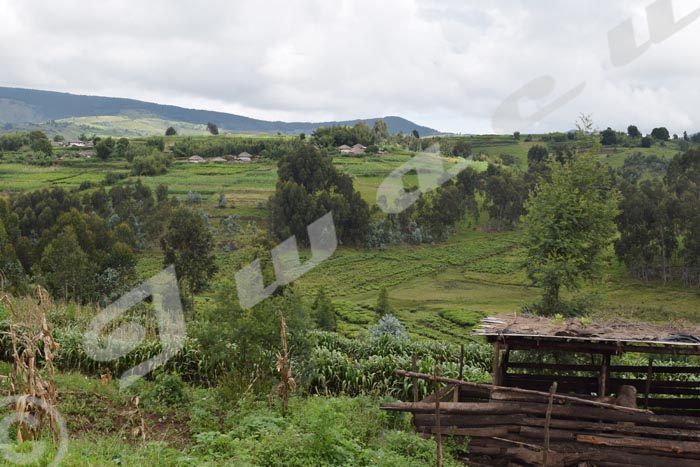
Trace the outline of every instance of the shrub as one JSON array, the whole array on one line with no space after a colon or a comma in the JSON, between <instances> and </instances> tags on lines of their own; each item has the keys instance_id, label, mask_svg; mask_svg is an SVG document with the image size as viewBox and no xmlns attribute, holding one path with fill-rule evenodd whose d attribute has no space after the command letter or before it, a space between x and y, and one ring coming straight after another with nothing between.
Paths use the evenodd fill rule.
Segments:
<instances>
[{"instance_id":1,"label":"shrub","mask_svg":"<svg viewBox=\"0 0 700 467\"><path fill-rule=\"evenodd\" d=\"M396 317L390 314L387 314L382 317L376 325L372 326L368 329L368 333L371 339L375 340L381 338L382 336L386 336L397 339L409 339L409 334L407 330Z\"/></svg>"}]
</instances>

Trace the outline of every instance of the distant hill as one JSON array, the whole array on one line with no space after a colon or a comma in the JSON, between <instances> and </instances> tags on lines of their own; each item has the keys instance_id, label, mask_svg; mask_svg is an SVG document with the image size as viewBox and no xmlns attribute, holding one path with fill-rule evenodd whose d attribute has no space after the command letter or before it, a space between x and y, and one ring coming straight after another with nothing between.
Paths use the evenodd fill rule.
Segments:
<instances>
[{"instance_id":1,"label":"distant hill","mask_svg":"<svg viewBox=\"0 0 700 467\"><path fill-rule=\"evenodd\" d=\"M41 124L52 121L88 117L121 116L131 119L156 119L172 122L181 122L192 125L203 125L210 121L216 123L220 129L236 133L270 133L297 134L303 132L310 133L320 126L343 125L353 125L361 120L331 122L297 122L265 121L227 113L183 108L175 106L157 104L130 99L75 95L66 93L16 88L0 87L0 130L4 125L5 131L13 130L17 124L21 128L23 124ZM411 133L415 128L422 136L435 135L438 131L412 122L400 117L390 116L384 118L391 133ZM362 120L372 126L377 118Z\"/></svg>"}]
</instances>

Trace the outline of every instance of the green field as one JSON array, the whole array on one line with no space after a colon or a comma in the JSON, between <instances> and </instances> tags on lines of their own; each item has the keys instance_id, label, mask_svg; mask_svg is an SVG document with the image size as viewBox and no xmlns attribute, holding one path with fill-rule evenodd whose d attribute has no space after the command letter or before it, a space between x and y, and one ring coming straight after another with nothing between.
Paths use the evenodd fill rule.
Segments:
<instances>
[{"instance_id":1,"label":"green field","mask_svg":"<svg viewBox=\"0 0 700 467\"><path fill-rule=\"evenodd\" d=\"M468 336L472 325L482 315L518 311L522 305L536 301L540 291L528 286L523 266L524 256L521 234L517 232L496 233L468 225L464 222L448 242L418 246L392 246L383 251L341 247L331 258L296 282L309 301L321 285L337 303L341 332L355 337L377 318L373 308L380 289L386 286L395 313L416 337L458 342ZM168 185L172 195L184 200L190 191L200 193L218 240L226 239L219 226L219 219L232 214L239 215L247 223L266 226L268 215L266 201L274 191L277 177L275 162L262 160L249 164L210 163L196 165L178 159L165 176L141 177L142 182L154 189L161 184ZM623 317L658 321L680 319L700 321L696 308L698 292L673 286L643 283L628 279L619 265L611 265L606 283L588 286L581 293L599 296L601 306ZM0 180L4 192L25 191L54 186L76 189L86 182L101 184L106 172L125 172L129 169L124 161L108 162L70 157L48 167L13 163L0 163ZM360 157L335 157L335 165L353 177L356 187L370 205L376 204L376 190L387 175L412 157L411 152L397 151L391 154ZM522 170L525 166L528 149L537 142L519 142L510 137L471 137L473 153L496 157L507 154L517 158ZM240 251L229 252L218 251L220 271L210 292L205 292L197 299L204 304L210 302L219 284L228 283L245 259ZM602 152L600 158L614 167L620 167L625 158L637 152L669 159L679 151L674 146L646 148L616 148ZM158 271L161 266L161 253L156 246L145 252L140 259L139 271L143 278ZM216 209L220 193L224 193L228 202L228 208Z\"/></svg>"}]
</instances>

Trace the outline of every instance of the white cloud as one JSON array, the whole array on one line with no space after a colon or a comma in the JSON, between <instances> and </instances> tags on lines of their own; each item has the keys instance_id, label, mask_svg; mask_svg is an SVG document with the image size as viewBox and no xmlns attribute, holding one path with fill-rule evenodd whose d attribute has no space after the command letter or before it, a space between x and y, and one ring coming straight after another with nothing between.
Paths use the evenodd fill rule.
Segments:
<instances>
[{"instance_id":1,"label":"white cloud","mask_svg":"<svg viewBox=\"0 0 700 467\"><path fill-rule=\"evenodd\" d=\"M694 59L696 46L700 41L700 21L694 22L623 68L611 66L606 32L632 16L638 42L648 40L644 9L649 2L628 0L613 2L497 1L485 3L474 0L336 0L209 1L55 0L0 0L2 85L134 98L178 105L233 112L266 119L305 120L343 119L397 114L442 130L469 133L490 132L493 112L506 97L539 75L551 75L558 83L550 98L523 103L523 113L536 110L584 80L587 89L576 99L539 122L532 131L569 130L579 112L593 113L597 126L623 128L634 122L645 130L664 124L676 132L700 130L699 99L696 82L700 66ZM696 9L693 2L673 0L678 18Z\"/></svg>"}]
</instances>

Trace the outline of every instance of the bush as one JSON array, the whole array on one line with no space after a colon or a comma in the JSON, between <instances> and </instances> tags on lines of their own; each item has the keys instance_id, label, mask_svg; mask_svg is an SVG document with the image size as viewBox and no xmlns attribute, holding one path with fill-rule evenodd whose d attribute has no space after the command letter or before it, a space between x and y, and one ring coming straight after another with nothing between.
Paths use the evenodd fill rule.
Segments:
<instances>
[{"instance_id":1,"label":"bush","mask_svg":"<svg viewBox=\"0 0 700 467\"><path fill-rule=\"evenodd\" d=\"M396 317L390 314L385 314L376 325L369 327L368 332L370 338L375 340L380 338L383 336L388 336L397 339L409 339L409 334L407 330Z\"/></svg>"},{"instance_id":2,"label":"bush","mask_svg":"<svg viewBox=\"0 0 700 467\"><path fill-rule=\"evenodd\" d=\"M153 151L149 156L138 156L133 159L131 167L131 171L132 175L141 176L155 176L165 174L172 162L172 158L156 151Z\"/></svg>"},{"instance_id":3,"label":"bush","mask_svg":"<svg viewBox=\"0 0 700 467\"><path fill-rule=\"evenodd\" d=\"M189 399L185 392L185 386L179 375L175 373L171 374L161 373L156 376L154 388L147 394L147 398L152 401L161 404L171 406L177 406L186 404Z\"/></svg>"}]
</instances>

